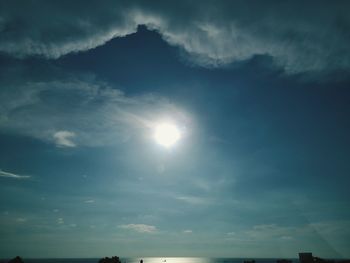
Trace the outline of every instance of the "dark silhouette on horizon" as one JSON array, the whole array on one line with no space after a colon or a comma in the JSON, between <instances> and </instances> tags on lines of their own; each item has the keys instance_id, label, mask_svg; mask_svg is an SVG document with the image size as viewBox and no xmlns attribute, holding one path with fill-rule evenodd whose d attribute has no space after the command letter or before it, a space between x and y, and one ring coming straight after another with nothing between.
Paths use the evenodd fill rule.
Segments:
<instances>
[{"instance_id":1,"label":"dark silhouette on horizon","mask_svg":"<svg viewBox=\"0 0 350 263\"><path fill-rule=\"evenodd\" d=\"M111 258L107 257L103 258L99 260L99 263L121 263L120 258L116 256L115 256Z\"/></svg>"},{"instance_id":2,"label":"dark silhouette on horizon","mask_svg":"<svg viewBox=\"0 0 350 263\"><path fill-rule=\"evenodd\" d=\"M327 259L321 259L323 258L313 256L312 253L308 252L301 252L303 253L299 253L299 263L350 263L350 259L337 260ZM122 263L119 257L117 256L112 256L111 258L107 257L102 258L97 262L100 263ZM17 256L16 257L8 261L7 262L8 263L24 263L24 262L21 257ZM278 259L277 258L276 263L292 263L292 260L288 259ZM249 260L244 260L243 263L255 263L257 262L253 259ZM0 263L7 263L4 261L0 260ZM139 263L143 263L143 259L141 259ZM161 261L166 263L166 260Z\"/></svg>"},{"instance_id":3,"label":"dark silhouette on horizon","mask_svg":"<svg viewBox=\"0 0 350 263\"><path fill-rule=\"evenodd\" d=\"M304 253L299 253L299 262L302 263L350 263L350 261L349 259L339 260L323 259L319 257L315 257L309 252L302 252Z\"/></svg>"},{"instance_id":4,"label":"dark silhouette on horizon","mask_svg":"<svg viewBox=\"0 0 350 263\"><path fill-rule=\"evenodd\" d=\"M16 257L12 259L9 261L7 262L10 263L24 263L21 257L17 256Z\"/></svg>"}]
</instances>

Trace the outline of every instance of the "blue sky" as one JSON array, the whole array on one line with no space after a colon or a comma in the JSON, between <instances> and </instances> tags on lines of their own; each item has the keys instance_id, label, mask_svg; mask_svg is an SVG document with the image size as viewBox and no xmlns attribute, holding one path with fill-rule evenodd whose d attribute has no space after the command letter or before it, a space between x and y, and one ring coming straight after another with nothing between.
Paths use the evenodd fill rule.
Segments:
<instances>
[{"instance_id":1,"label":"blue sky","mask_svg":"<svg viewBox=\"0 0 350 263\"><path fill-rule=\"evenodd\" d=\"M311 251L320 257L350 257L349 166L350 97L349 84L349 4L343 1L302 3L269 1L245 3L241 1L197 2L190 1L130 2L75 2L3 1L0 5L0 236L0 257L97 257L110 255L131 256L284 257L296 257L299 251ZM168 149L156 143L153 137L154 127L162 121L174 122L181 131L182 136L176 145Z\"/></svg>"}]
</instances>

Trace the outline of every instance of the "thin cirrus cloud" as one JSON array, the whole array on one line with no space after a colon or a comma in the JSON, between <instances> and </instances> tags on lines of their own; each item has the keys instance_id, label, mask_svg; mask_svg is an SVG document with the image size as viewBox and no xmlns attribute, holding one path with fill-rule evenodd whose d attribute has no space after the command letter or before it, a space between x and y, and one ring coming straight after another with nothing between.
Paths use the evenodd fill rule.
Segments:
<instances>
[{"instance_id":1,"label":"thin cirrus cloud","mask_svg":"<svg viewBox=\"0 0 350 263\"><path fill-rule=\"evenodd\" d=\"M0 43L0 51L19 57L38 55L53 59L69 53L84 51L97 47L116 37L124 37L137 31L138 25L146 25L148 29L157 31L168 44L179 47L193 63L206 67L219 67L230 63L249 59L257 55L267 55L272 57L276 63L290 73L310 71L318 71L344 69L350 69L350 40L346 30L350 24L349 12L350 4L345 1L330 2L326 1L309 1L301 3L290 1L218 1L201 1L198 9L199 2L182 0L164 5L156 1L151 3L140 1L133 1L129 3L119 3L115 1L91 1L87 4L81 1L74 1L68 6L51 5L46 1L24 2L13 1L0 5L0 32L2 36ZM45 9L45 13L37 13L38 5ZM12 8L20 3L22 9ZM46 20L48 15L54 19ZM316 5L318 12L313 11Z\"/></svg>"},{"instance_id":2,"label":"thin cirrus cloud","mask_svg":"<svg viewBox=\"0 0 350 263\"><path fill-rule=\"evenodd\" d=\"M27 220L26 218L16 218L16 222L20 223L24 223L28 221Z\"/></svg>"},{"instance_id":3,"label":"thin cirrus cloud","mask_svg":"<svg viewBox=\"0 0 350 263\"><path fill-rule=\"evenodd\" d=\"M9 172L4 171L0 169L0 177L4 177L9 178L21 180L24 179L28 179L32 177L28 175L21 175Z\"/></svg>"},{"instance_id":4,"label":"thin cirrus cloud","mask_svg":"<svg viewBox=\"0 0 350 263\"><path fill-rule=\"evenodd\" d=\"M44 82L30 81L3 88L0 100L0 129L8 132L32 137L47 142L52 143L61 148L71 148L79 146L99 146L115 144L125 142L134 136L142 137L150 131L154 122L162 115L169 115L185 124L189 121L188 115L172 103L161 97L146 94L141 96L128 96L118 89L97 81L81 79L77 78L73 79L55 79Z\"/></svg>"},{"instance_id":5,"label":"thin cirrus cloud","mask_svg":"<svg viewBox=\"0 0 350 263\"><path fill-rule=\"evenodd\" d=\"M199 197L193 196L179 196L174 198L176 199L186 203L193 205L207 205L212 204L212 200L208 198Z\"/></svg>"},{"instance_id":6,"label":"thin cirrus cloud","mask_svg":"<svg viewBox=\"0 0 350 263\"><path fill-rule=\"evenodd\" d=\"M125 229L134 231L140 233L154 233L158 230L157 229L156 227L152 225L140 224L126 224L124 225L119 225L118 227L122 229Z\"/></svg>"}]
</instances>

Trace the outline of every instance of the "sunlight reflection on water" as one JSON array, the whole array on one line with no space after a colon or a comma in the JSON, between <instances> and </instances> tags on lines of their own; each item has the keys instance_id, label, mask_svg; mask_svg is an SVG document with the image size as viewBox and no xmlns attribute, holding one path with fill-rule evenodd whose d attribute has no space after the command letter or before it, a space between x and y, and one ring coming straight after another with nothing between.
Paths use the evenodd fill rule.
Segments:
<instances>
[{"instance_id":1,"label":"sunlight reflection on water","mask_svg":"<svg viewBox=\"0 0 350 263\"><path fill-rule=\"evenodd\" d=\"M208 263L212 261L208 258L201 258L181 257L168 257L164 258L158 257L150 257L148 258L141 258L129 259L128 258L127 263L140 263L140 260L143 259L143 263Z\"/></svg>"}]
</instances>

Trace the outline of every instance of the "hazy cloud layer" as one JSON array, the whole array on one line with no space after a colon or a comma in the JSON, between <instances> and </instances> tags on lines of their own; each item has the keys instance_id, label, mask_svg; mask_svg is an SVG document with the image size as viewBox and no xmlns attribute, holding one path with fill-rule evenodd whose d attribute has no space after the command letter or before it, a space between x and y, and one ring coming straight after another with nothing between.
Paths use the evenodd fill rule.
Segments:
<instances>
[{"instance_id":1,"label":"hazy cloud layer","mask_svg":"<svg viewBox=\"0 0 350 263\"><path fill-rule=\"evenodd\" d=\"M226 233L226 240L233 243L242 244L249 244L256 243L267 249L277 248L282 251L292 248L293 250L297 250L301 247L307 250L313 251L321 247L323 251L317 252L324 255L328 254L334 257L343 257L341 251L344 251L344 245L342 244L342 240L346 240L349 236L349 231L347 231L349 225L349 221L329 221L327 222L322 222L288 226L275 224L265 224L255 225L248 229L243 231L233 232Z\"/></svg>"},{"instance_id":2,"label":"hazy cloud layer","mask_svg":"<svg viewBox=\"0 0 350 263\"><path fill-rule=\"evenodd\" d=\"M305 2L283 1L179 1L173 2L155 1L151 2L135 1L130 2L118 1L60 2L34 1L4 1L0 6L0 51L16 56L40 55L49 58L57 58L68 53L88 50L96 47L115 37L123 37L136 31L138 25L145 25L150 29L157 30L169 44L180 47L194 63L205 67L220 66L233 62L248 59L255 55L268 55L273 57L276 63L282 66L289 72L298 72L317 70L350 69L350 37L349 33L350 21L348 14L350 10L350 3L346 1L309 1Z\"/></svg>"},{"instance_id":3,"label":"hazy cloud layer","mask_svg":"<svg viewBox=\"0 0 350 263\"><path fill-rule=\"evenodd\" d=\"M106 84L92 80L81 79L77 78L61 80L50 80L42 82L34 81L25 81L18 83L2 84L3 89L0 98L0 130L33 137L48 142L53 143L60 147L93 146L109 145L127 141L135 135L140 139L152 135L154 123L169 115L185 124L186 120L185 114L174 105L165 99L152 95L135 96L131 97L124 94L121 90L112 88Z\"/></svg>"},{"instance_id":4,"label":"hazy cloud layer","mask_svg":"<svg viewBox=\"0 0 350 263\"><path fill-rule=\"evenodd\" d=\"M180 197L176 197L176 199L192 205L208 205L212 203L212 200L211 200L207 198L192 196L178 196Z\"/></svg>"},{"instance_id":5,"label":"hazy cloud layer","mask_svg":"<svg viewBox=\"0 0 350 263\"><path fill-rule=\"evenodd\" d=\"M129 224L125 225L120 225L119 228L131 230L141 233L152 233L156 232L157 228L155 226L143 224Z\"/></svg>"}]
</instances>

